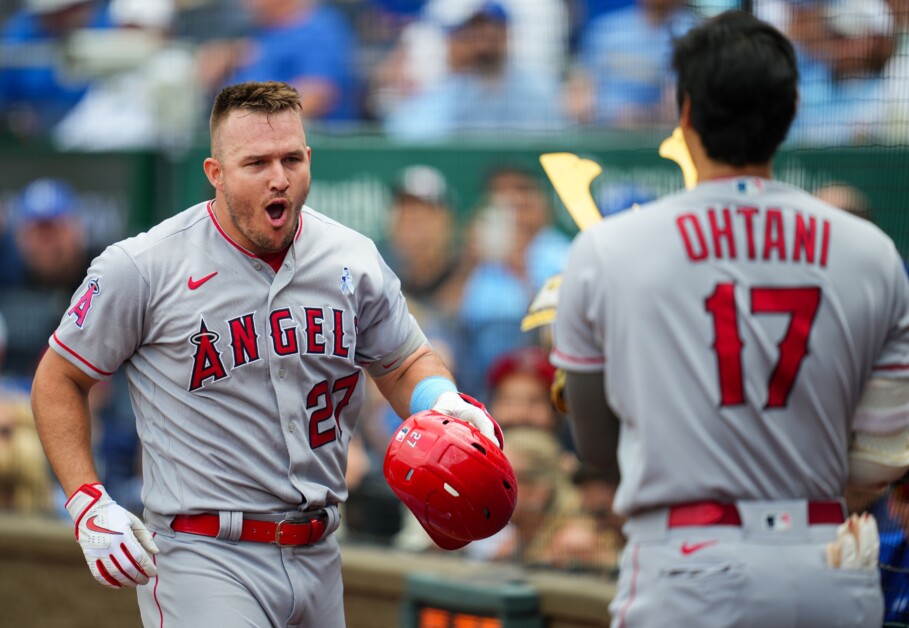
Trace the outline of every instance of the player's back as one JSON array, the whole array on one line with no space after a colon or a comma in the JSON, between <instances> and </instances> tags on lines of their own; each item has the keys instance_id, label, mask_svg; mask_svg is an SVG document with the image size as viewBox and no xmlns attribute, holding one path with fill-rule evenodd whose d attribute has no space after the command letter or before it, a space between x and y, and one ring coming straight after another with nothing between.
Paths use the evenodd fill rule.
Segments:
<instances>
[{"instance_id":1,"label":"player's back","mask_svg":"<svg viewBox=\"0 0 909 628\"><path fill-rule=\"evenodd\" d=\"M615 505L625 513L665 504L699 500L831 498L842 494L847 472L847 450L853 412L897 318L906 280L901 261L891 241L876 226L827 205L796 188L778 182L751 178L730 178L711 182L605 221L591 232L599 272L592 302L600 314L609 402L624 421L619 456L623 479Z\"/></svg>"}]
</instances>

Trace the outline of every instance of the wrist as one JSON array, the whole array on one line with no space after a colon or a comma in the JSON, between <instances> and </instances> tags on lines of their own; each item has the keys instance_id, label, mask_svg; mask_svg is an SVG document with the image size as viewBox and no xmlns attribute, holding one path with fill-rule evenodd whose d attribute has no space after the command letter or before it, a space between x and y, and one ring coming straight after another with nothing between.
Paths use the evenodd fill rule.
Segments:
<instances>
[{"instance_id":1,"label":"wrist","mask_svg":"<svg viewBox=\"0 0 909 628\"><path fill-rule=\"evenodd\" d=\"M415 387L412 394L410 402L410 413L413 414L431 409L442 394L446 392L452 392L457 393L457 387L454 382L447 378L442 376L430 376L420 381Z\"/></svg>"},{"instance_id":2,"label":"wrist","mask_svg":"<svg viewBox=\"0 0 909 628\"><path fill-rule=\"evenodd\" d=\"M83 513L96 503L105 498L110 499L106 490L100 482L95 482L91 483L86 483L77 488L68 499L64 506L76 523Z\"/></svg>"}]
</instances>

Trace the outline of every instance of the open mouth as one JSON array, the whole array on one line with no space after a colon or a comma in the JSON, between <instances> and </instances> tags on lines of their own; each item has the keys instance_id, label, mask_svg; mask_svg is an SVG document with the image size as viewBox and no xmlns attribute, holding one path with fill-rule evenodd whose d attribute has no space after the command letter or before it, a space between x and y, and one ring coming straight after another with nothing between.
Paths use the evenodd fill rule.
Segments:
<instances>
[{"instance_id":1,"label":"open mouth","mask_svg":"<svg viewBox=\"0 0 909 628\"><path fill-rule=\"evenodd\" d=\"M288 206L289 208L287 201L281 200L276 200L269 203L266 207L266 211L273 225L277 227L282 225L286 221Z\"/></svg>"}]
</instances>

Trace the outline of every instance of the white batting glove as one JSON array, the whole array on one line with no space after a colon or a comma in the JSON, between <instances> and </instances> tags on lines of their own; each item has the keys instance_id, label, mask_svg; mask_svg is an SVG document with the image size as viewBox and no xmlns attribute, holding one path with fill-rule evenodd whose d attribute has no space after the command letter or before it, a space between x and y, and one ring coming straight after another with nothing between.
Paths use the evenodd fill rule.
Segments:
<instances>
[{"instance_id":1,"label":"white batting glove","mask_svg":"<svg viewBox=\"0 0 909 628\"><path fill-rule=\"evenodd\" d=\"M880 543L878 529L875 518L867 512L860 515L852 514L847 521L838 527L836 540L827 546L827 558L828 566L845 569L874 569L878 568Z\"/></svg>"},{"instance_id":2,"label":"white batting glove","mask_svg":"<svg viewBox=\"0 0 909 628\"><path fill-rule=\"evenodd\" d=\"M488 412L483 404L465 394L451 391L447 391L440 395L433 406L432 410L464 421L474 426L485 436L502 448L504 444L501 429Z\"/></svg>"},{"instance_id":3,"label":"white batting glove","mask_svg":"<svg viewBox=\"0 0 909 628\"><path fill-rule=\"evenodd\" d=\"M157 570L150 555L159 553L151 534L140 519L114 502L100 483L82 485L69 499L65 506L75 523L75 534L94 578L103 585L110 588L133 587L144 584L157 575Z\"/></svg>"}]
</instances>

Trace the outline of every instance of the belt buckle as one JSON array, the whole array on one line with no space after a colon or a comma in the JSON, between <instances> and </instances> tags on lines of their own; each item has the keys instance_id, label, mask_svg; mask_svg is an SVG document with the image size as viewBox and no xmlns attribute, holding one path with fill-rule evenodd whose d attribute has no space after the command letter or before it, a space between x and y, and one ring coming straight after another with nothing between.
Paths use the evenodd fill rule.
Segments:
<instances>
[{"instance_id":1,"label":"belt buckle","mask_svg":"<svg viewBox=\"0 0 909 628\"><path fill-rule=\"evenodd\" d=\"M277 523L275 531L275 537L273 542L280 547L286 547L291 545L282 543L281 539L281 535L283 534L282 526L286 523L292 523L288 519L284 519Z\"/></svg>"}]
</instances>

